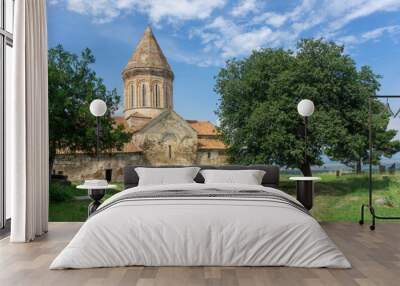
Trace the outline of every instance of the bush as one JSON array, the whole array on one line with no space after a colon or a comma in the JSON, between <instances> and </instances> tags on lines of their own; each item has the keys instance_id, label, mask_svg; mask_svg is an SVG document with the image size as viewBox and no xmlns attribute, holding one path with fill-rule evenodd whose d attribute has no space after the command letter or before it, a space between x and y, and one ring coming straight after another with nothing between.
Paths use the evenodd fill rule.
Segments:
<instances>
[{"instance_id":1,"label":"bush","mask_svg":"<svg viewBox=\"0 0 400 286\"><path fill-rule=\"evenodd\" d=\"M64 182L58 182L52 181L50 182L49 191L49 196L50 202L63 202L67 201L72 200L73 196L74 188L75 187L70 184L68 184Z\"/></svg>"}]
</instances>

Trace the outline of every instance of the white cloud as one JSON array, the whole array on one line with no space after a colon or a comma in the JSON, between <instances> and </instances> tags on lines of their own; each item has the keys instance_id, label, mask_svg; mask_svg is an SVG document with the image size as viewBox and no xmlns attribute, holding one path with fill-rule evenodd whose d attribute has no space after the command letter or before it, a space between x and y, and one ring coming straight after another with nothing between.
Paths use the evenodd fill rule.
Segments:
<instances>
[{"instance_id":1,"label":"white cloud","mask_svg":"<svg viewBox=\"0 0 400 286\"><path fill-rule=\"evenodd\" d=\"M113 20L123 13L138 12L146 14L154 24L164 20L171 22L199 19L205 19L209 17L215 9L222 8L225 4L227 0L141 0L65 0L67 9L78 13L92 16L95 22L102 23L109 22Z\"/></svg>"},{"instance_id":2,"label":"white cloud","mask_svg":"<svg viewBox=\"0 0 400 286\"><path fill-rule=\"evenodd\" d=\"M386 26L378 28L368 31L356 36L354 35L348 35L340 37L336 41L340 43L348 46L349 47L359 44L361 44L373 40L371 41L376 41L380 39L381 37L388 36L392 37L396 36L400 34L400 25L393 25L389 26Z\"/></svg>"},{"instance_id":3,"label":"white cloud","mask_svg":"<svg viewBox=\"0 0 400 286\"><path fill-rule=\"evenodd\" d=\"M109 0L98 0L94 1L88 0L67 0L67 9L74 12L81 14L91 15L96 23L105 23L110 21L120 15L120 10L117 6L111 5Z\"/></svg>"},{"instance_id":4,"label":"white cloud","mask_svg":"<svg viewBox=\"0 0 400 286\"><path fill-rule=\"evenodd\" d=\"M359 42L359 38L353 35L345 35L347 36L343 36L337 39L337 42L342 45L353 45L358 43Z\"/></svg>"},{"instance_id":5,"label":"white cloud","mask_svg":"<svg viewBox=\"0 0 400 286\"><path fill-rule=\"evenodd\" d=\"M299 5L295 7L295 9L291 12L289 13L289 17L290 17L294 20L296 20L301 17L304 17L306 13L307 13L313 9L317 2L316 0L302 0Z\"/></svg>"},{"instance_id":6,"label":"white cloud","mask_svg":"<svg viewBox=\"0 0 400 286\"><path fill-rule=\"evenodd\" d=\"M227 58L246 56L250 54L252 50L262 47L276 47L293 48L296 42L303 37L323 37L349 46L353 46L370 41L376 41L383 37L388 36L397 41L396 36L400 34L400 25L389 25L348 35L344 34L348 25L352 22L377 13L388 13L400 10L400 0L307 0L285 1L285 6L277 11L273 9L274 0L233 0L228 4L228 0L48 0L50 4L59 5L65 4L68 10L92 17L95 22L104 23L112 21L121 15L133 15L139 13L148 17L150 22L161 28L179 27L185 27L178 32L180 37L188 37L188 40L200 40L200 48L191 50L174 56L176 60L203 66L222 64ZM189 28L174 24L190 20L196 20L191 22ZM189 30L189 34L185 34L185 30Z\"/></svg>"},{"instance_id":7,"label":"white cloud","mask_svg":"<svg viewBox=\"0 0 400 286\"><path fill-rule=\"evenodd\" d=\"M234 36L226 39L228 41L224 41L224 45L222 48L223 51L222 56L225 58L227 58L244 55L251 53L251 51L256 50L264 46L268 42L270 35L271 37L272 32L269 28L265 27L260 29L241 33Z\"/></svg>"},{"instance_id":8,"label":"white cloud","mask_svg":"<svg viewBox=\"0 0 400 286\"><path fill-rule=\"evenodd\" d=\"M285 13L267 12L259 13L254 17L245 25L235 19L224 16L217 16L214 20L200 28L192 29L191 37L199 37L204 45L203 52L212 54L216 54L224 60L233 57L239 57L248 55L254 50L264 47L273 47L288 46L292 45L300 32L292 28L282 27L287 21L293 24L297 21L301 22L302 18L312 12L314 6L317 0L302 0L299 5L295 7L290 11ZM235 6L233 12L238 7L244 2L240 2L239 6Z\"/></svg>"},{"instance_id":9,"label":"white cloud","mask_svg":"<svg viewBox=\"0 0 400 286\"><path fill-rule=\"evenodd\" d=\"M269 11L263 13L253 18L253 23L263 24L262 23L278 28L286 23L295 23L299 26L301 21L308 21L312 18L310 14L313 10L317 0L301 0L299 4L290 11L282 13L278 13Z\"/></svg>"},{"instance_id":10,"label":"white cloud","mask_svg":"<svg viewBox=\"0 0 400 286\"><path fill-rule=\"evenodd\" d=\"M254 28L247 30L245 26L237 25L232 21L220 16L215 19L203 28L192 31L192 37L195 36L199 37L205 46L203 52L216 53L224 60L233 57L238 57L248 55L252 51L267 46L277 46L282 43L282 39L289 39L290 35L284 32L278 31L274 32L266 26L261 26L258 28Z\"/></svg>"},{"instance_id":11,"label":"white cloud","mask_svg":"<svg viewBox=\"0 0 400 286\"><path fill-rule=\"evenodd\" d=\"M254 16L248 17L249 21L246 23L228 15L218 16L201 28L193 29L191 36L200 38L203 45L203 52L208 53L210 57L218 57L224 60L228 58L246 56L253 50L263 47L281 47L292 48L295 44L304 34L336 40L340 43L351 46L375 39L387 34L395 35L399 29L396 25L383 27L356 35L340 36L340 31L337 27L345 25L363 15L369 15L381 11L393 11L400 5L400 1L384 0L379 1L365 0L344 1L340 0L326 0L322 1L312 0L299 0L298 4L287 11L254 11ZM231 10L230 15L245 15L248 11L244 8L248 2L242 1ZM239 7L243 9L239 14Z\"/></svg>"},{"instance_id":12,"label":"white cloud","mask_svg":"<svg viewBox=\"0 0 400 286\"><path fill-rule=\"evenodd\" d=\"M332 30L337 30L341 28L351 22L359 18L371 15L378 12L387 12L396 11L400 10L400 0L356 0L352 1L334 0L330 0L327 9L332 15L338 17L328 26Z\"/></svg>"},{"instance_id":13,"label":"white cloud","mask_svg":"<svg viewBox=\"0 0 400 286\"><path fill-rule=\"evenodd\" d=\"M253 18L253 23L264 23L266 24L274 27L277 28L281 27L288 19L288 15L286 14L280 14L272 12L266 12Z\"/></svg>"},{"instance_id":14,"label":"white cloud","mask_svg":"<svg viewBox=\"0 0 400 286\"><path fill-rule=\"evenodd\" d=\"M391 35L391 36L395 35L400 34L400 25L391 25L393 26L388 26L375 29L367 32L362 35L362 38L366 40L373 40L379 38L385 34Z\"/></svg>"},{"instance_id":15,"label":"white cloud","mask_svg":"<svg viewBox=\"0 0 400 286\"><path fill-rule=\"evenodd\" d=\"M257 7L257 3L256 0L240 0L238 4L232 9L231 14L236 17L241 17L245 16L251 12L254 12Z\"/></svg>"}]
</instances>

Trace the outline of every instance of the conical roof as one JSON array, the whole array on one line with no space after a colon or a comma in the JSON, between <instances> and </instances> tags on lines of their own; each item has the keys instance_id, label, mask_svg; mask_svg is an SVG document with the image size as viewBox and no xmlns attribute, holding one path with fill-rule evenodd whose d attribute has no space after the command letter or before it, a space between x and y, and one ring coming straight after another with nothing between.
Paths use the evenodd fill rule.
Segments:
<instances>
[{"instance_id":1,"label":"conical roof","mask_svg":"<svg viewBox=\"0 0 400 286\"><path fill-rule=\"evenodd\" d=\"M134 52L129 60L125 70L137 68L152 68L165 70L172 71L154 35L150 26L148 26L145 31Z\"/></svg>"}]
</instances>

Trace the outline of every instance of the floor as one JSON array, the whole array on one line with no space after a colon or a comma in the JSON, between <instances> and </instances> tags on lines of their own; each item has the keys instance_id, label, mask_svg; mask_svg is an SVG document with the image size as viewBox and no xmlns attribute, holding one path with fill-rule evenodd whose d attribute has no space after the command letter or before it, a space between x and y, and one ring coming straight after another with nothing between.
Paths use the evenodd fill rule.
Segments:
<instances>
[{"instance_id":1,"label":"floor","mask_svg":"<svg viewBox=\"0 0 400 286\"><path fill-rule=\"evenodd\" d=\"M380 285L385 286L400 285L400 223L379 223L375 232L370 231L367 225L361 226L354 223L342 223L322 224L324 228L354 266L351 270L329 269L311 269L280 267L133 267L80 270L48 270L48 266L54 257L59 253L80 227L81 223L50 223L49 233L42 238L28 244L10 244L7 238L0 240L0 286L33 285L69 285L126 285L147 286L164 285L168 286L191 285L225 285L230 286L241 285L245 286L278 285Z\"/></svg>"}]
</instances>

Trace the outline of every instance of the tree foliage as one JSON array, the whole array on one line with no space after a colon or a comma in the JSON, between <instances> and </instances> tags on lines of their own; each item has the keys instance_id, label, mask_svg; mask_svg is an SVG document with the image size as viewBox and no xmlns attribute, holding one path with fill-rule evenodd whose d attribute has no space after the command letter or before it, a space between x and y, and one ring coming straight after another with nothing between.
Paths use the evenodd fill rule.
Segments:
<instances>
[{"instance_id":1,"label":"tree foliage","mask_svg":"<svg viewBox=\"0 0 400 286\"><path fill-rule=\"evenodd\" d=\"M91 154L95 154L96 142L96 118L89 112L89 106L92 100L97 99L101 99L105 101L108 109L105 115L100 118L101 129L100 144L99 150L104 151L115 149L121 149L125 143L130 140L131 134L125 132L123 126L116 126L112 116L117 109L120 99L115 89L108 91L102 80L90 66L95 63L95 59L90 49L85 48L79 56L67 51L60 45L53 48L50 49L48 55L49 103L49 133L50 165L51 168L55 158L56 150L62 150L70 152L82 152Z\"/></svg>"},{"instance_id":2,"label":"tree foliage","mask_svg":"<svg viewBox=\"0 0 400 286\"><path fill-rule=\"evenodd\" d=\"M354 60L344 53L344 48L332 42L327 42L321 39L306 39L298 43L296 52L282 49L265 49L254 51L250 57L242 60L229 60L216 77L215 91L219 94L220 98L217 114L220 120L220 128L224 141L230 146L227 152L233 163L274 163L289 167L299 167L305 176L311 174L310 165L321 165L323 154L347 164L359 163L368 157L368 98L379 90L379 77L366 65L357 70ZM372 100L375 163L383 155L390 156L400 150L400 141L393 141L396 131L387 129L390 115L381 101ZM309 121L308 133L309 137L308 158L304 161L304 129L303 120L299 115L296 108L299 101L307 97L314 102L316 109Z\"/></svg>"}]
</instances>

